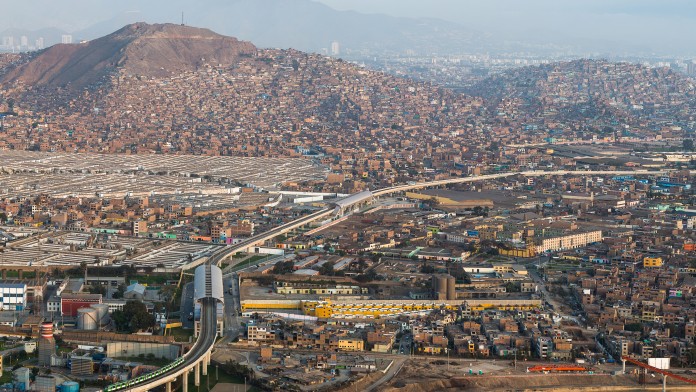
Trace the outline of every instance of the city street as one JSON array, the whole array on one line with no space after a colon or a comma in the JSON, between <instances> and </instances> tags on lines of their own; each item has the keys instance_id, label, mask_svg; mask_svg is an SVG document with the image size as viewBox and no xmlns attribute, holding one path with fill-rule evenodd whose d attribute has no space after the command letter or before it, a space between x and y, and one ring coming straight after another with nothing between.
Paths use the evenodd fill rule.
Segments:
<instances>
[{"instance_id":1,"label":"city street","mask_svg":"<svg viewBox=\"0 0 696 392\"><path fill-rule=\"evenodd\" d=\"M181 305L181 319L183 328L194 328L194 319L189 320L190 314L194 313L193 296L193 282L185 284L182 290Z\"/></svg>"},{"instance_id":2,"label":"city street","mask_svg":"<svg viewBox=\"0 0 696 392\"><path fill-rule=\"evenodd\" d=\"M412 341L412 336L409 334L404 334L401 339L399 343L399 354L408 355L410 355L411 351Z\"/></svg>"},{"instance_id":3,"label":"city street","mask_svg":"<svg viewBox=\"0 0 696 392\"><path fill-rule=\"evenodd\" d=\"M231 273L233 274L224 275L223 278L225 308L224 312L225 322L225 328L224 337L220 342L222 345L235 339L242 332L240 326L238 317L239 301L239 295L238 278L236 273Z\"/></svg>"}]
</instances>

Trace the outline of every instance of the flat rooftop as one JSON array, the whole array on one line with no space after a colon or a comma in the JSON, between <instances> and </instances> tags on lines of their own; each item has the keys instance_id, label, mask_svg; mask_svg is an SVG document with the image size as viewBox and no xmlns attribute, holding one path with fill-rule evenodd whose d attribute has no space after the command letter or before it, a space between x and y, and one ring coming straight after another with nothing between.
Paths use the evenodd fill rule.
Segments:
<instances>
[{"instance_id":1,"label":"flat rooftop","mask_svg":"<svg viewBox=\"0 0 696 392\"><path fill-rule=\"evenodd\" d=\"M7 150L0 152L0 159L4 170L11 173L0 175L0 197L30 196L42 193L57 197L74 195L79 196L93 196L98 193L108 196L149 195L151 191L159 194L194 193L228 193L224 184L202 181L201 177L227 178L246 184L272 189L285 182L300 182L308 180L325 178L325 169L306 159L251 157L217 157L166 155L72 154Z\"/></svg>"}]
</instances>

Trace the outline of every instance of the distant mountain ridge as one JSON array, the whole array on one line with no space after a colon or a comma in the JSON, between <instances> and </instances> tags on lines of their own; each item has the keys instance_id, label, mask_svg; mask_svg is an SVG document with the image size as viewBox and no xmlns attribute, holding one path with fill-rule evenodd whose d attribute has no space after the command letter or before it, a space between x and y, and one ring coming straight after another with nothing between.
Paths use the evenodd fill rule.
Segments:
<instances>
[{"instance_id":1,"label":"distant mountain ridge","mask_svg":"<svg viewBox=\"0 0 696 392\"><path fill-rule=\"evenodd\" d=\"M56 7L59 14L66 8L77 7L81 9L81 24L91 21L89 26L70 32L75 42L94 39L109 34L127 24L143 21L150 23L180 23L182 10L186 25L202 26L225 35L249 41L262 48L292 48L304 51L322 53L324 49L329 50L333 41L339 42L342 55L349 51L356 53L370 50L403 54L409 49L421 54L444 53L451 49L459 51L476 50L486 51L490 45L485 34L477 32L459 24L436 19L394 17L381 14L367 14L350 11L338 11L318 2L306 0L209 0L200 3L181 0L172 0L167 3L168 12L163 12L161 2L149 1L123 0L109 4L110 14L98 13L98 6L75 0L66 0L51 6ZM46 45L61 41L59 35L52 40L46 37ZM69 21L74 16L66 15L61 20ZM51 23L48 19L42 23Z\"/></svg>"},{"instance_id":2,"label":"distant mountain ridge","mask_svg":"<svg viewBox=\"0 0 696 392\"><path fill-rule=\"evenodd\" d=\"M209 30L171 24L155 24L135 23L122 28L114 33L85 43L52 46L35 56L31 61L12 70L0 79L0 83L7 84L18 82L33 86L70 86L81 88L100 82L119 69L127 73L150 77L162 77L194 70L199 66L207 62L218 64L230 64L243 55L252 55L256 53L256 47L250 43L217 34Z\"/></svg>"}]
</instances>

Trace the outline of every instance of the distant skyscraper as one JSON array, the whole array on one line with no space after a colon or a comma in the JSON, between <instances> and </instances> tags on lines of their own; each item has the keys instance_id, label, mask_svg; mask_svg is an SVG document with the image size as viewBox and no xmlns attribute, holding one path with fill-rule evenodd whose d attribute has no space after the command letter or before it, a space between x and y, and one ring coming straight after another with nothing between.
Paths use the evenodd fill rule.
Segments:
<instances>
[{"instance_id":1,"label":"distant skyscraper","mask_svg":"<svg viewBox=\"0 0 696 392\"><path fill-rule=\"evenodd\" d=\"M22 50L26 50L28 47L28 37L26 36L21 36L20 39L20 45Z\"/></svg>"},{"instance_id":2,"label":"distant skyscraper","mask_svg":"<svg viewBox=\"0 0 696 392\"><path fill-rule=\"evenodd\" d=\"M64 34L66 35L62 35L62 41L61 39L62 44L72 44L73 40L73 39L72 35Z\"/></svg>"},{"instance_id":3,"label":"distant skyscraper","mask_svg":"<svg viewBox=\"0 0 696 392\"><path fill-rule=\"evenodd\" d=\"M331 55L334 56L338 56L340 53L340 47L339 42L335 41L334 40L331 44Z\"/></svg>"},{"instance_id":4,"label":"distant skyscraper","mask_svg":"<svg viewBox=\"0 0 696 392\"><path fill-rule=\"evenodd\" d=\"M687 65L687 74L689 75L696 76L696 64L693 59L692 61L688 62Z\"/></svg>"},{"instance_id":5,"label":"distant skyscraper","mask_svg":"<svg viewBox=\"0 0 696 392\"><path fill-rule=\"evenodd\" d=\"M11 50L14 46L14 37L10 36L6 36L4 37L3 38L3 46L4 46L6 50Z\"/></svg>"},{"instance_id":6,"label":"distant skyscraper","mask_svg":"<svg viewBox=\"0 0 696 392\"><path fill-rule=\"evenodd\" d=\"M35 42L35 45L37 50L44 49L44 39L43 37L39 37Z\"/></svg>"}]
</instances>

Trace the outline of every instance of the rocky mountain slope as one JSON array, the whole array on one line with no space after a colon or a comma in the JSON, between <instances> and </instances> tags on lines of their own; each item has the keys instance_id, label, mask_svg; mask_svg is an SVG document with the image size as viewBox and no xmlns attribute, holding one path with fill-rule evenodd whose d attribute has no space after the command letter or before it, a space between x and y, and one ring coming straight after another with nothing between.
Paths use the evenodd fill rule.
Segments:
<instances>
[{"instance_id":1,"label":"rocky mountain slope","mask_svg":"<svg viewBox=\"0 0 696 392\"><path fill-rule=\"evenodd\" d=\"M111 34L85 43L66 45L61 44L53 46L39 53L30 62L18 67L1 78L0 82L5 84L20 83L32 87L50 86L54 87L71 86L81 88L106 80L117 71L144 77L163 77L194 70L205 63L230 65L241 56L250 56L256 54L256 49L252 44L214 33L210 30L169 24L150 25L142 23L135 23L127 26Z\"/></svg>"}]
</instances>

